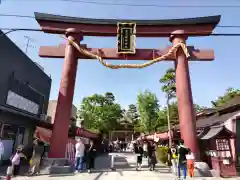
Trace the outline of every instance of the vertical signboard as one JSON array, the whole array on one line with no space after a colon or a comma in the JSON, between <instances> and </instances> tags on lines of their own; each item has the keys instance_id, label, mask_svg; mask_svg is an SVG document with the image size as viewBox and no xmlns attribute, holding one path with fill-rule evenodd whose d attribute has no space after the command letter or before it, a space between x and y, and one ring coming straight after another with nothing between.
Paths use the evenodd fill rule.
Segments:
<instances>
[{"instance_id":1,"label":"vertical signboard","mask_svg":"<svg viewBox=\"0 0 240 180\"><path fill-rule=\"evenodd\" d=\"M240 165L240 120L236 120L236 152L237 160L237 164Z\"/></svg>"},{"instance_id":2,"label":"vertical signboard","mask_svg":"<svg viewBox=\"0 0 240 180\"><path fill-rule=\"evenodd\" d=\"M117 26L117 53L124 54L135 54L136 52L136 24L134 23L118 23Z\"/></svg>"}]
</instances>

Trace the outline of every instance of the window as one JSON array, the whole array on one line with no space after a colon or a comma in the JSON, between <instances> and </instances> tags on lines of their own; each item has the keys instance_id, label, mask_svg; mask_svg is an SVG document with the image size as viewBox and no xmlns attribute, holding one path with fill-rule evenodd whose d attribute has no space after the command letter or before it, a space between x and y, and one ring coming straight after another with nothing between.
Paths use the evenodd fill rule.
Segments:
<instances>
[{"instance_id":1,"label":"window","mask_svg":"<svg viewBox=\"0 0 240 180\"><path fill-rule=\"evenodd\" d=\"M3 139L8 140L15 140L15 138L17 134L17 127L13 125L5 124L3 126Z\"/></svg>"},{"instance_id":2,"label":"window","mask_svg":"<svg viewBox=\"0 0 240 180\"><path fill-rule=\"evenodd\" d=\"M229 141L226 139L217 139L216 142L217 153L218 157L225 157L223 158L227 157L231 157L231 154L229 145Z\"/></svg>"},{"instance_id":3,"label":"window","mask_svg":"<svg viewBox=\"0 0 240 180\"><path fill-rule=\"evenodd\" d=\"M229 145L229 143L227 139L217 139L216 142L217 150L219 151L223 151L230 150Z\"/></svg>"},{"instance_id":4,"label":"window","mask_svg":"<svg viewBox=\"0 0 240 180\"><path fill-rule=\"evenodd\" d=\"M16 139L16 144L19 145L23 144L24 137L25 129L24 127L19 127L18 130L18 135Z\"/></svg>"}]
</instances>

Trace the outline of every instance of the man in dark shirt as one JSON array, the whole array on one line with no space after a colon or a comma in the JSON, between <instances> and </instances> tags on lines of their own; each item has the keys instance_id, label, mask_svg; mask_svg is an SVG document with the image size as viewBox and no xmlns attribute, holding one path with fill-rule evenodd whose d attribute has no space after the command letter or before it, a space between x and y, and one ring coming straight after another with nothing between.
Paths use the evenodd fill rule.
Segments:
<instances>
[{"instance_id":1,"label":"man in dark shirt","mask_svg":"<svg viewBox=\"0 0 240 180\"><path fill-rule=\"evenodd\" d=\"M183 170L183 172L184 180L186 180L187 172L187 161L186 156L189 152L190 151L189 148L185 147L184 144L184 140L181 139L179 142L178 153L178 177L180 180L181 174L181 170Z\"/></svg>"}]
</instances>

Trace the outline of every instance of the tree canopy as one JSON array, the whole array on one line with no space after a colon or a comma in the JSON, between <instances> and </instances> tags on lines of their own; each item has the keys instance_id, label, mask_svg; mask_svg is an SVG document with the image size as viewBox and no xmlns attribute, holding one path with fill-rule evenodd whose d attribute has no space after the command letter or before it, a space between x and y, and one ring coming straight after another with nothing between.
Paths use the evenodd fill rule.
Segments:
<instances>
[{"instance_id":1,"label":"tree canopy","mask_svg":"<svg viewBox=\"0 0 240 180\"><path fill-rule=\"evenodd\" d=\"M162 90L166 95L169 99L177 97L176 96L176 78L175 69L171 68L170 68L168 69L167 69L164 75L160 78L159 82L162 84L163 84L161 90L162 88Z\"/></svg>"},{"instance_id":2,"label":"tree canopy","mask_svg":"<svg viewBox=\"0 0 240 180\"><path fill-rule=\"evenodd\" d=\"M219 107L223 105L229 101L230 100L237 96L240 96L240 89L236 89L231 87L229 88L227 88L223 96L219 96L215 101L211 101L213 108Z\"/></svg>"},{"instance_id":3,"label":"tree canopy","mask_svg":"<svg viewBox=\"0 0 240 180\"><path fill-rule=\"evenodd\" d=\"M122 114L121 106L115 102L115 97L112 93L108 92L104 94L106 95L97 94L91 95L93 96L85 97L82 101L82 102L78 111L78 116L84 119L84 126L89 129L92 130L104 133L114 129L115 128L117 124L117 120L121 118Z\"/></svg>"},{"instance_id":4,"label":"tree canopy","mask_svg":"<svg viewBox=\"0 0 240 180\"><path fill-rule=\"evenodd\" d=\"M146 90L145 92L141 93L138 94L137 99L137 104L140 117L140 122L144 128L145 132L146 132L150 133L155 131L156 130L157 122L157 114L159 110L159 107L158 100L155 94L150 92L151 91Z\"/></svg>"},{"instance_id":5,"label":"tree canopy","mask_svg":"<svg viewBox=\"0 0 240 180\"><path fill-rule=\"evenodd\" d=\"M95 94L89 97L85 97L82 101L78 111L78 117L84 120L83 125L88 129L99 132L106 133L115 129L119 124L119 119L125 119L129 123L133 125L135 132L142 133L150 133L158 131L165 131L168 129L167 110L167 106L161 107L158 100L156 95L148 90L142 92L137 95L137 101L136 105L131 103L125 110L121 108L120 104L116 103L114 94L110 92L106 92L104 95L100 94ZM169 113L170 121L171 125L175 125L179 123L178 112L178 106L176 96L176 78L175 69L169 68L159 81L162 85L161 89L165 94L167 98L160 101L163 102L169 99ZM215 108L223 105L233 98L240 95L240 89L228 88L223 95L218 97L215 101L211 101L213 107ZM196 113L206 108L194 103Z\"/></svg>"}]
</instances>

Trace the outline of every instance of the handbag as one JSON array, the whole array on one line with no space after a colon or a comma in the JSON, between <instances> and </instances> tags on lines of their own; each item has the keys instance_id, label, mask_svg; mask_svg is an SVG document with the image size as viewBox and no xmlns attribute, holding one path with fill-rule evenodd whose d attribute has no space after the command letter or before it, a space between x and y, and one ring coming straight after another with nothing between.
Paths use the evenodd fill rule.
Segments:
<instances>
[{"instance_id":1,"label":"handbag","mask_svg":"<svg viewBox=\"0 0 240 180\"><path fill-rule=\"evenodd\" d=\"M6 175L7 174L8 175L12 175L13 173L13 168L15 167L11 166L8 166L7 171Z\"/></svg>"}]
</instances>

